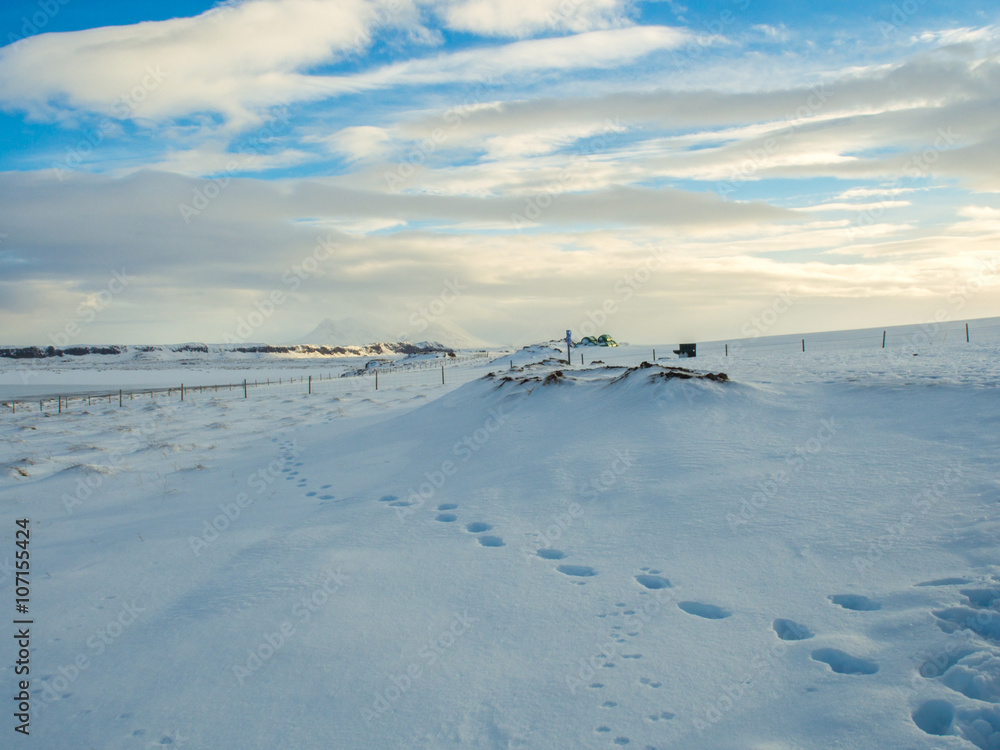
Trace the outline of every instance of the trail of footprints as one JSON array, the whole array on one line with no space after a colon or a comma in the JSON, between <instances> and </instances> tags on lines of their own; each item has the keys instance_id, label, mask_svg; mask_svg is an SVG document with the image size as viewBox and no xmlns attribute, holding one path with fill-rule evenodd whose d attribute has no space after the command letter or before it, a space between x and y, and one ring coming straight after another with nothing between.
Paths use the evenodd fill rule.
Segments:
<instances>
[{"instance_id":1,"label":"trail of footprints","mask_svg":"<svg viewBox=\"0 0 1000 750\"><path fill-rule=\"evenodd\" d=\"M505 543L501 537L484 533L493 530L492 524L479 521L465 523L465 531L474 536L481 546L494 548L504 547ZM460 507L455 503L443 503L436 507L437 513L434 520L441 523L454 523L458 521L458 515L452 512ZM400 499L394 495L384 495L379 499L390 507L408 507L414 504L409 501Z\"/></svg>"},{"instance_id":2,"label":"trail of footprints","mask_svg":"<svg viewBox=\"0 0 1000 750\"><path fill-rule=\"evenodd\" d=\"M954 734L953 727L961 723L961 733L980 748L1000 749L1000 653L965 650L954 656L941 672L924 676L938 677L955 691L979 701L988 700L998 704L994 711L957 711L948 701L928 700L913 710L913 721L928 734ZM623 747L633 743L624 732L615 731L615 714L621 712L619 702L609 698L608 684L635 679L649 698L645 720L651 724L670 722L676 715L658 704L657 696L665 681L643 667L643 654L635 649L633 642L643 630L635 608L618 601L612 610L597 614L597 618L620 618L609 628L607 653L586 683L587 689L597 695L598 713L606 712L607 719L594 728L595 735L607 738L611 746ZM945 633L978 622L976 633L1000 647L1000 617L985 622L977 614L984 610L1000 611L1000 591L964 589L967 605L934 612ZM876 674L879 670L878 662L831 647L816 647L808 654L813 661L826 665L832 673L857 677ZM554 563L554 569L578 586L599 575L594 567L573 562L563 550L547 547L534 550L533 556ZM733 614L720 605L694 600L670 601L686 615L711 622L725 620ZM777 639L791 645L812 639L816 635L805 625L787 618L775 618L771 625ZM858 594L834 594L827 597L832 606L859 613L870 613L881 610L880 602ZM643 567L633 576L641 595L650 595L673 586L658 568ZM482 547L493 548L506 546L502 538L489 533L494 526L482 521L464 522L464 532L475 538ZM433 512L436 523L461 525L458 503L440 503ZM405 507L413 504L394 495L384 495L378 499L390 507ZM965 579L942 579L917 585L959 585L970 583ZM295 464L286 470L290 481L297 475ZM983 673L988 676L988 688L983 688ZM619 663L632 666L627 670L618 670ZM654 745L645 745L643 750L658 750ZM305 488L306 480L297 480Z\"/></svg>"},{"instance_id":3,"label":"trail of footprints","mask_svg":"<svg viewBox=\"0 0 1000 750\"><path fill-rule=\"evenodd\" d=\"M607 685L635 680L643 688L648 700L648 706L643 712L645 721L654 725L673 720L677 715L662 707L658 692L664 685L663 679L648 675L649 670L642 664L643 654L635 650L633 641L641 635L646 622L636 607L623 602L616 602L611 610L597 615L600 619L610 618L615 622L609 629L609 644L614 644L602 656L606 659L599 669L612 669L616 671L603 673L587 686L602 696L610 691ZM632 577L640 587L639 596L649 596L673 587L659 569L644 567ZM716 605L698 601L687 600L673 602L683 613L706 620L721 620L732 616L729 611ZM631 739L623 733L614 732L610 722L596 726L595 733L600 736L607 736L614 746L631 745ZM599 703L600 710L611 712L612 717L620 704L613 700L604 700ZM630 669L619 672L616 659L620 659L623 666L630 665ZM644 750L657 750L655 745L644 745ZM621 622L613 618L623 618Z\"/></svg>"},{"instance_id":4,"label":"trail of footprints","mask_svg":"<svg viewBox=\"0 0 1000 750\"><path fill-rule=\"evenodd\" d=\"M272 442L279 445L279 460L283 465L280 471L286 482L294 482L295 487L305 491L304 496L310 498L316 498L323 501L330 501L335 499L334 495L328 492L332 488L332 484L325 484L315 489L310 489L308 479L300 475L300 469L305 463L300 460L296 460L293 441L281 441L277 438L272 438Z\"/></svg>"}]
</instances>

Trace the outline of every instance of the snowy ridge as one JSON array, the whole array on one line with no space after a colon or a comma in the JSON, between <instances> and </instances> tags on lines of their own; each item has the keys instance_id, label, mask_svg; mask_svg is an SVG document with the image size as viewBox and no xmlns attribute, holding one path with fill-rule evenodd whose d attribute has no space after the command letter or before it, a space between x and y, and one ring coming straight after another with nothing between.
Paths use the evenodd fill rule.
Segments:
<instances>
[{"instance_id":1,"label":"snowy ridge","mask_svg":"<svg viewBox=\"0 0 1000 750\"><path fill-rule=\"evenodd\" d=\"M676 380L706 380L720 383L728 381L728 376L723 373L701 372L681 367L667 366L645 362L630 368L607 366L568 370L556 369L560 364L549 359L536 364L548 368L548 373L521 375L516 374L534 370L533 363L514 369L504 375L489 373L483 379L496 381L496 388L501 389L509 386L530 392L538 386L546 387L582 384L604 386L610 386L640 383L648 385Z\"/></svg>"},{"instance_id":2,"label":"snowy ridge","mask_svg":"<svg viewBox=\"0 0 1000 750\"><path fill-rule=\"evenodd\" d=\"M11 359L39 359L86 356L129 358L139 360L155 359L168 361L172 359L199 357L217 359L231 356L250 355L319 356L371 356L383 354L409 354L451 351L448 347L432 342L413 344L406 342L378 342L361 346L271 345L267 344L215 344L191 343L175 345L127 345L55 347L0 347L0 357Z\"/></svg>"},{"instance_id":3,"label":"snowy ridge","mask_svg":"<svg viewBox=\"0 0 1000 750\"><path fill-rule=\"evenodd\" d=\"M354 346L383 341L399 341L431 343L440 348L467 349L488 346L487 342L477 337L458 325L450 322L429 320L425 317L418 317L414 324L401 331L390 326L371 315L362 320L354 317L336 319L326 318L311 332L292 342L293 344L335 346Z\"/></svg>"}]
</instances>

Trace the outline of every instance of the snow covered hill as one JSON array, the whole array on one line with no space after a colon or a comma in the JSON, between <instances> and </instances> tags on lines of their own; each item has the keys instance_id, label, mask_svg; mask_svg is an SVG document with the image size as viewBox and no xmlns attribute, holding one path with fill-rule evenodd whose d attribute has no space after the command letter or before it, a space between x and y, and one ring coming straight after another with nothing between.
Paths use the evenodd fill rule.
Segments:
<instances>
[{"instance_id":1,"label":"snow covered hill","mask_svg":"<svg viewBox=\"0 0 1000 750\"><path fill-rule=\"evenodd\" d=\"M364 321L352 316L335 320L328 318L324 319L313 331L291 343L334 346L354 346L379 342L407 341L413 343L429 342L452 348L463 349L484 347L489 344L454 323L420 319L403 330L397 330L373 317L367 317Z\"/></svg>"},{"instance_id":2,"label":"snow covered hill","mask_svg":"<svg viewBox=\"0 0 1000 750\"><path fill-rule=\"evenodd\" d=\"M14 519L28 516L32 525L32 736L17 739L23 747L362 748L668 748L817 750L831 748L996 748L1000 742L1000 517L997 345L963 344L960 350L805 356L791 352L641 364L646 352L624 346L606 366L543 362L554 353L541 345L474 368L464 384L372 389L367 381L284 398L228 399L201 397L47 416L28 413L0 417L0 523L5 532L0 561L12 560ZM13 578L6 574L0 596L13 603ZM14 691L13 658L8 655L4 687Z\"/></svg>"}]
</instances>

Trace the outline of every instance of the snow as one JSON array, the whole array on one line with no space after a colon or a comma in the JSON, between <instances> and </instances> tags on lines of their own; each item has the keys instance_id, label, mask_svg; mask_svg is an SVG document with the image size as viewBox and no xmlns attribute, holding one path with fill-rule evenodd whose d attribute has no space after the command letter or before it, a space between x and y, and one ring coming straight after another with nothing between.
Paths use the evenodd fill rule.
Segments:
<instances>
[{"instance_id":1,"label":"snow","mask_svg":"<svg viewBox=\"0 0 1000 750\"><path fill-rule=\"evenodd\" d=\"M837 747L1000 748L1000 484L996 469L999 416L996 340L918 342L916 348L838 348L814 333L806 348L746 346L731 356L701 345L696 359L677 360L663 344L653 367L651 347L587 350L582 366L545 344L452 366L442 387L439 369L394 373L375 392L372 378L336 378L315 383L312 396L297 386L161 398L0 415L0 601L13 610L14 519L31 519L31 737L16 739L23 747L356 748L740 748L801 750ZM674 367L729 375L729 382L668 376ZM12 644L5 646L4 690L16 694ZM100 372L108 385L145 371Z\"/></svg>"},{"instance_id":2,"label":"snow","mask_svg":"<svg viewBox=\"0 0 1000 750\"><path fill-rule=\"evenodd\" d=\"M296 344L339 346L355 346L375 342L398 341L408 341L412 343L431 343L449 347L466 349L489 346L488 342L476 336L452 321L429 318L425 315L415 315L405 330L394 328L377 318L368 315L364 320L352 317L334 319L326 318L308 334L292 342Z\"/></svg>"}]
</instances>

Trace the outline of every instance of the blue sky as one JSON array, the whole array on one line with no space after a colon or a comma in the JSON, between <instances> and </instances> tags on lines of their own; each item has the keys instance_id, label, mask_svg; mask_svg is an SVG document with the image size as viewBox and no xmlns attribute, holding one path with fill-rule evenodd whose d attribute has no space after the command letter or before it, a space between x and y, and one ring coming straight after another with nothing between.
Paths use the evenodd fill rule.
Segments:
<instances>
[{"instance_id":1,"label":"blue sky","mask_svg":"<svg viewBox=\"0 0 1000 750\"><path fill-rule=\"evenodd\" d=\"M994 268L1000 232L1000 84L1000 11L986 3L640 2L612 0L258 0L228 3L166 2L151 10L131 3L15 0L0 9L0 343L221 341L256 311L251 340L279 342L300 337L325 317L373 318L387 329L418 337L409 322L453 281L461 282L434 322L467 329L489 341L514 342L578 328L610 300L616 309L605 325L618 338L635 341L736 338L746 321L788 292L795 301L769 334L1000 314ZM646 280L622 301L619 284L638 269ZM277 290L285 300L266 316L258 313ZM322 248L312 272L294 272Z\"/></svg>"}]
</instances>

